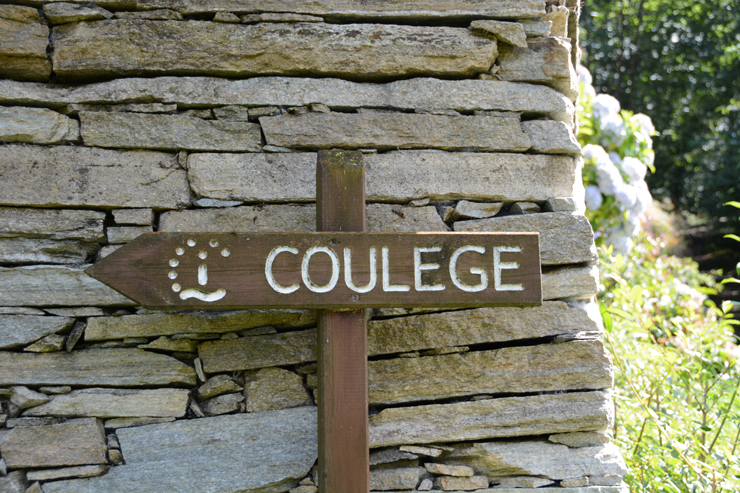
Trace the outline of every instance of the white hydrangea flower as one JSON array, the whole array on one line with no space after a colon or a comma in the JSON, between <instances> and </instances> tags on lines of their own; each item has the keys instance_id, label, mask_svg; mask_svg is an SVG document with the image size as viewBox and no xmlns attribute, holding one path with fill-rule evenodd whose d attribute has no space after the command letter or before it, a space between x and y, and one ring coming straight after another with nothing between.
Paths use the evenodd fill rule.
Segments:
<instances>
[{"instance_id":1,"label":"white hydrangea flower","mask_svg":"<svg viewBox=\"0 0 740 493\"><path fill-rule=\"evenodd\" d=\"M620 167L621 163L622 163L622 159L618 153L616 152L611 152L607 154L611 160L616 166Z\"/></svg>"},{"instance_id":2,"label":"white hydrangea flower","mask_svg":"<svg viewBox=\"0 0 740 493\"><path fill-rule=\"evenodd\" d=\"M626 128L623 119L618 114L614 115L608 115L600 119L601 130L604 136L608 137L616 146L620 146L623 143L627 136Z\"/></svg>"},{"instance_id":3,"label":"white hydrangea flower","mask_svg":"<svg viewBox=\"0 0 740 493\"><path fill-rule=\"evenodd\" d=\"M596 96L596 93L595 88L591 85L586 84L579 87L581 87L581 97L585 96L585 99L590 99Z\"/></svg>"},{"instance_id":4,"label":"white hydrangea flower","mask_svg":"<svg viewBox=\"0 0 740 493\"><path fill-rule=\"evenodd\" d=\"M645 212L649 208L652 203L653 199L649 191L647 183L644 181L639 181L633 184L637 192L635 205L632 209L633 213L639 214Z\"/></svg>"},{"instance_id":5,"label":"white hydrangea flower","mask_svg":"<svg viewBox=\"0 0 740 493\"><path fill-rule=\"evenodd\" d=\"M637 123L639 129L641 133L647 136L655 135L656 131L654 126L650 117L644 114L639 113L632 116L629 120L633 123Z\"/></svg>"},{"instance_id":6,"label":"white hydrangea flower","mask_svg":"<svg viewBox=\"0 0 740 493\"><path fill-rule=\"evenodd\" d=\"M628 210L635 206L637 199L637 192L636 188L623 182L620 186L615 187L614 196L616 200L617 207L622 211Z\"/></svg>"},{"instance_id":7,"label":"white hydrangea flower","mask_svg":"<svg viewBox=\"0 0 740 493\"><path fill-rule=\"evenodd\" d=\"M577 69L578 82L587 85L592 85L593 81L593 78L589 71L585 66L579 65Z\"/></svg>"},{"instance_id":8,"label":"white hydrangea flower","mask_svg":"<svg viewBox=\"0 0 740 493\"><path fill-rule=\"evenodd\" d=\"M587 144L583 149L584 159L588 161L589 160L593 160L597 162L601 159L609 159L608 155L604 148L600 146L592 144Z\"/></svg>"},{"instance_id":9,"label":"white hydrangea flower","mask_svg":"<svg viewBox=\"0 0 740 493\"><path fill-rule=\"evenodd\" d=\"M654 165L655 158L655 154L651 149L643 158L643 163L650 167Z\"/></svg>"},{"instance_id":10,"label":"white hydrangea flower","mask_svg":"<svg viewBox=\"0 0 740 493\"><path fill-rule=\"evenodd\" d=\"M613 246L613 252L624 255L628 254L631 250L634 244L633 240L630 237L622 235L610 235L607 239L608 243Z\"/></svg>"},{"instance_id":11,"label":"white hydrangea flower","mask_svg":"<svg viewBox=\"0 0 740 493\"><path fill-rule=\"evenodd\" d=\"M618 116L621 108L618 100L612 96L605 94L597 94L592 100L592 110L594 117L598 120L603 120L608 117L613 116Z\"/></svg>"},{"instance_id":12,"label":"white hydrangea flower","mask_svg":"<svg viewBox=\"0 0 740 493\"><path fill-rule=\"evenodd\" d=\"M631 183L638 182L644 180L647 172L647 166L638 159L633 157L625 157L621 164L621 169L628 177Z\"/></svg>"},{"instance_id":13,"label":"white hydrangea flower","mask_svg":"<svg viewBox=\"0 0 740 493\"><path fill-rule=\"evenodd\" d=\"M621 228L625 235L629 236L633 236L639 231L641 224L640 218L633 214L628 213L626 219L624 223L622 223Z\"/></svg>"},{"instance_id":14,"label":"white hydrangea flower","mask_svg":"<svg viewBox=\"0 0 740 493\"><path fill-rule=\"evenodd\" d=\"M605 153L596 159L596 174L597 184L601 192L605 195L610 196L615 195L615 191L620 187L625 185L620 172Z\"/></svg>"},{"instance_id":15,"label":"white hydrangea flower","mask_svg":"<svg viewBox=\"0 0 740 493\"><path fill-rule=\"evenodd\" d=\"M585 189L585 202L587 209L591 210L595 210L599 208L603 203L603 198L598 186L594 185L588 185Z\"/></svg>"}]
</instances>

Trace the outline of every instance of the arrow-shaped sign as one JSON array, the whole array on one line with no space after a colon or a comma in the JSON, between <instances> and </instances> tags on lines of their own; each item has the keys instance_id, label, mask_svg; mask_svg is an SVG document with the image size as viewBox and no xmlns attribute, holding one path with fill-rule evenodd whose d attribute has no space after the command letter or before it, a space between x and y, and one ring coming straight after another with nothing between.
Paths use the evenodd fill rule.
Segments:
<instances>
[{"instance_id":1,"label":"arrow-shaped sign","mask_svg":"<svg viewBox=\"0 0 740 493\"><path fill-rule=\"evenodd\" d=\"M153 233L148 233L129 243L88 269L87 273L144 306L154 309L229 309L298 307L327 309L389 307L531 306L542 303L538 233Z\"/></svg>"}]
</instances>

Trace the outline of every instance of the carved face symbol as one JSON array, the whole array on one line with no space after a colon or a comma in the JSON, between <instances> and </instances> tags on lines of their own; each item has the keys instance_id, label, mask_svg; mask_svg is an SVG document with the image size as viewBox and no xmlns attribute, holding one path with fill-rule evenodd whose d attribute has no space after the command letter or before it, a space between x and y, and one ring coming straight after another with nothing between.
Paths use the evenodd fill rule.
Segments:
<instances>
[{"instance_id":1,"label":"carved face symbol","mask_svg":"<svg viewBox=\"0 0 740 493\"><path fill-rule=\"evenodd\" d=\"M223 298L226 294L226 290L222 288L209 292L194 288L188 288L183 290L180 283L174 282L171 287L175 293L179 293L179 297L183 300L194 298L206 302L214 302ZM179 266L180 262L177 257L185 256L190 247L194 249L197 245L197 241L193 238L190 238L185 241L186 247L180 246L175 249L176 257L170 259L168 263L172 269L168 273L168 278L174 281L178 276L178 272L174 269ZM209 252L205 246L203 248L192 250L197 251L197 255L201 262L198 266L197 278L199 286L205 286L208 282L208 270L205 261L208 258ZM213 249L219 248L219 242L212 238L208 244ZM230 256L230 251L227 247L220 250L221 256L226 257Z\"/></svg>"}]
</instances>

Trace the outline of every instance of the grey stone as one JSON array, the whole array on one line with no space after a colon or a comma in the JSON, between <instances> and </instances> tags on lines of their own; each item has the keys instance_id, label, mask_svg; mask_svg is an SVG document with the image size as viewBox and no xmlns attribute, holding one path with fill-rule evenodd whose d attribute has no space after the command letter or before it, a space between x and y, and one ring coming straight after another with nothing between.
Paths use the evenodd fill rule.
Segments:
<instances>
[{"instance_id":1,"label":"grey stone","mask_svg":"<svg viewBox=\"0 0 740 493\"><path fill-rule=\"evenodd\" d=\"M523 131L529 138L531 142L530 152L549 154L563 154L576 156L581 154L581 148L572 131L572 126L560 121L546 120L533 120L520 123Z\"/></svg>"},{"instance_id":2,"label":"grey stone","mask_svg":"<svg viewBox=\"0 0 740 493\"><path fill-rule=\"evenodd\" d=\"M114 465L118 465L122 464L124 460L121 451L116 449L109 449L108 452L108 458L110 463Z\"/></svg>"},{"instance_id":3,"label":"grey stone","mask_svg":"<svg viewBox=\"0 0 740 493\"><path fill-rule=\"evenodd\" d=\"M413 445L403 445L399 447L400 451L431 457L438 457L442 454L443 450L438 448L421 446Z\"/></svg>"},{"instance_id":4,"label":"grey stone","mask_svg":"<svg viewBox=\"0 0 740 493\"><path fill-rule=\"evenodd\" d=\"M607 435L601 433L585 432L576 432L572 433L551 435L547 438L550 442L567 445L572 448L598 446L606 444L610 441Z\"/></svg>"},{"instance_id":5,"label":"grey stone","mask_svg":"<svg viewBox=\"0 0 740 493\"><path fill-rule=\"evenodd\" d=\"M173 352L185 352L192 353L197 350L198 341L190 339L171 339L163 336L149 343L147 343L137 346L141 349L149 349Z\"/></svg>"},{"instance_id":6,"label":"grey stone","mask_svg":"<svg viewBox=\"0 0 740 493\"><path fill-rule=\"evenodd\" d=\"M159 385L195 385L195 374L191 368L171 357L136 349L97 349L81 351L32 354L0 352L0 385L104 385L129 387Z\"/></svg>"},{"instance_id":7,"label":"grey stone","mask_svg":"<svg viewBox=\"0 0 740 493\"><path fill-rule=\"evenodd\" d=\"M541 307L523 308L507 307L454 311L382 320L373 320L368 323L368 356L408 352L416 350L531 339L586 331L601 332L599 324L587 311L568 307L564 302L545 302ZM281 334L205 342L199 348L199 356L203 359L206 370L210 373L288 365L316 361L316 330L282 333Z\"/></svg>"},{"instance_id":8,"label":"grey stone","mask_svg":"<svg viewBox=\"0 0 740 493\"><path fill-rule=\"evenodd\" d=\"M542 208L543 212L576 212L576 206L573 198L569 197L554 197L546 200Z\"/></svg>"},{"instance_id":9,"label":"grey stone","mask_svg":"<svg viewBox=\"0 0 740 493\"><path fill-rule=\"evenodd\" d=\"M241 16L241 23L277 22L281 23L284 22L288 23L305 22L323 22L323 18L316 16L299 14L285 13L264 13L260 14L250 14Z\"/></svg>"},{"instance_id":10,"label":"grey stone","mask_svg":"<svg viewBox=\"0 0 740 493\"><path fill-rule=\"evenodd\" d=\"M114 14L93 4L83 5L65 2L54 2L43 5L43 13L52 25L57 25L74 22L91 21L112 18Z\"/></svg>"},{"instance_id":11,"label":"grey stone","mask_svg":"<svg viewBox=\"0 0 740 493\"><path fill-rule=\"evenodd\" d=\"M0 304L11 306L84 306L133 305L132 301L84 273L84 268L42 266L31 266L12 268L0 268Z\"/></svg>"},{"instance_id":12,"label":"grey stone","mask_svg":"<svg viewBox=\"0 0 740 493\"><path fill-rule=\"evenodd\" d=\"M11 391L10 402L16 406L19 411L41 405L50 401L49 397L44 394L31 390L24 386L12 386Z\"/></svg>"},{"instance_id":13,"label":"grey stone","mask_svg":"<svg viewBox=\"0 0 740 493\"><path fill-rule=\"evenodd\" d=\"M55 144L72 141L80 141L79 122L52 110L41 108L11 107L0 107L0 142L7 142L37 144Z\"/></svg>"},{"instance_id":14,"label":"grey stone","mask_svg":"<svg viewBox=\"0 0 740 493\"><path fill-rule=\"evenodd\" d=\"M89 466L79 466L56 469L35 471L29 471L27 477L29 481L46 481L76 477L82 478L99 476L106 473L109 469L105 466L101 465L91 465Z\"/></svg>"},{"instance_id":15,"label":"grey stone","mask_svg":"<svg viewBox=\"0 0 740 493\"><path fill-rule=\"evenodd\" d=\"M104 464L107 458L106 453L105 435L102 426L97 420L90 418L72 420L62 423L44 426L19 427L8 430L0 430L0 449L7 464L10 469Z\"/></svg>"},{"instance_id":16,"label":"grey stone","mask_svg":"<svg viewBox=\"0 0 740 493\"><path fill-rule=\"evenodd\" d=\"M589 486L589 481L588 477L583 477L581 478L565 479L560 481L560 487L578 487Z\"/></svg>"},{"instance_id":17,"label":"grey stone","mask_svg":"<svg viewBox=\"0 0 740 493\"><path fill-rule=\"evenodd\" d=\"M213 333L220 334L237 330L259 328L269 325L281 328L294 328L309 327L316 324L316 311L300 310L244 310L242 311L196 311L173 313L158 312L114 317L104 317L89 319L85 335L85 341L94 341L114 339L122 339L126 337L142 337L165 336L189 332L194 334Z\"/></svg>"},{"instance_id":18,"label":"grey stone","mask_svg":"<svg viewBox=\"0 0 740 493\"><path fill-rule=\"evenodd\" d=\"M409 461L418 459L418 456L412 453L400 451L398 448L393 447L391 448L387 448L370 451L370 465L390 464L401 461Z\"/></svg>"},{"instance_id":19,"label":"grey stone","mask_svg":"<svg viewBox=\"0 0 740 493\"><path fill-rule=\"evenodd\" d=\"M7 420L6 425L7 428L11 428L33 426L46 426L61 423L67 421L62 418L42 417L38 418L30 417L23 417L21 418L11 418Z\"/></svg>"},{"instance_id":20,"label":"grey stone","mask_svg":"<svg viewBox=\"0 0 740 493\"><path fill-rule=\"evenodd\" d=\"M548 12L540 19L543 21L548 21L552 22L551 31L550 35L560 37L568 37L568 27L569 9L564 6L553 5L548 7Z\"/></svg>"},{"instance_id":21,"label":"grey stone","mask_svg":"<svg viewBox=\"0 0 740 493\"><path fill-rule=\"evenodd\" d=\"M521 18L539 17L545 13L545 3L540 0L491 0L474 4L461 4L455 1L418 1L406 0L389 3L381 0L354 0L350 1L322 0L305 4L297 4L289 0L271 0L255 4L241 0L138 0L137 5L141 8L172 8L184 14L197 14L212 13L221 11L293 13L323 16L333 19L393 19L416 20L444 18L492 17L497 18ZM105 6L119 4L121 0L101 0L97 3Z\"/></svg>"},{"instance_id":22,"label":"grey stone","mask_svg":"<svg viewBox=\"0 0 740 493\"><path fill-rule=\"evenodd\" d=\"M275 106L265 106L263 107L249 108L248 114L250 118L255 119L264 116L272 116L282 114L283 110L279 107Z\"/></svg>"},{"instance_id":23,"label":"grey stone","mask_svg":"<svg viewBox=\"0 0 740 493\"><path fill-rule=\"evenodd\" d=\"M471 23L470 28L474 30L492 34L501 42L514 46L522 48L527 48L526 35L524 28L521 23L513 22L508 22L488 20L476 20Z\"/></svg>"},{"instance_id":24,"label":"grey stone","mask_svg":"<svg viewBox=\"0 0 740 493\"><path fill-rule=\"evenodd\" d=\"M429 491L433 489L434 484L432 480L428 478L424 478L417 488L417 490L422 491Z\"/></svg>"},{"instance_id":25,"label":"grey stone","mask_svg":"<svg viewBox=\"0 0 740 493\"><path fill-rule=\"evenodd\" d=\"M161 215L159 231L174 232L273 232L279 231L292 232L310 232L316 230L315 206L281 205L266 205L264 206L249 206L221 209L206 209L168 212ZM367 232L381 232L447 231L449 228L444 224L433 206L420 208L396 206L385 204L367 204Z\"/></svg>"},{"instance_id":26,"label":"grey stone","mask_svg":"<svg viewBox=\"0 0 740 493\"><path fill-rule=\"evenodd\" d=\"M599 279L599 272L598 265L588 265L584 266L568 266L545 272L542 276L542 292L543 300L566 299L589 299L598 293Z\"/></svg>"},{"instance_id":27,"label":"grey stone","mask_svg":"<svg viewBox=\"0 0 740 493\"><path fill-rule=\"evenodd\" d=\"M491 480L491 484L495 484L494 488L539 488L545 486L551 486L555 484L552 480L529 476L513 476L515 477L496 478Z\"/></svg>"},{"instance_id":28,"label":"grey stone","mask_svg":"<svg viewBox=\"0 0 740 493\"><path fill-rule=\"evenodd\" d=\"M67 394L71 392L71 386L44 386L39 389L40 392L48 395L52 395Z\"/></svg>"},{"instance_id":29,"label":"grey stone","mask_svg":"<svg viewBox=\"0 0 740 493\"><path fill-rule=\"evenodd\" d=\"M322 76L372 79L421 75L442 76L471 76L488 70L496 57L496 41L474 36L468 29L374 24L336 24L314 23L242 25L202 22L178 22L138 20L106 20L94 22L64 25L53 28L52 39L55 48L52 57L55 74L62 79L73 80L149 75L215 75L227 77L243 77L259 75ZM120 44L136 39L140 49L120 50Z\"/></svg>"},{"instance_id":30,"label":"grey stone","mask_svg":"<svg viewBox=\"0 0 740 493\"><path fill-rule=\"evenodd\" d=\"M531 202L517 202L513 204L509 212L513 215L534 214L541 212L540 206L535 203Z\"/></svg>"},{"instance_id":31,"label":"grey stone","mask_svg":"<svg viewBox=\"0 0 740 493\"><path fill-rule=\"evenodd\" d=\"M136 417L132 418L115 418L106 420L104 427L107 429L112 429L114 430L122 428L126 428L165 423L174 421L176 418L163 418L141 417Z\"/></svg>"},{"instance_id":32,"label":"grey stone","mask_svg":"<svg viewBox=\"0 0 740 493\"><path fill-rule=\"evenodd\" d=\"M0 476L0 493L25 493L28 484L26 480L26 472L22 470L20 471L11 471L5 476Z\"/></svg>"},{"instance_id":33,"label":"grey stone","mask_svg":"<svg viewBox=\"0 0 740 493\"><path fill-rule=\"evenodd\" d=\"M241 121L246 122L250 118L248 106L238 105L229 105L213 109L213 114L218 120L235 121Z\"/></svg>"},{"instance_id":34,"label":"grey stone","mask_svg":"<svg viewBox=\"0 0 740 493\"><path fill-rule=\"evenodd\" d=\"M450 219L456 221L462 219L482 219L492 217L496 215L501 209L504 203L500 202L486 203L472 202L465 200L460 200L456 205Z\"/></svg>"},{"instance_id":35,"label":"grey stone","mask_svg":"<svg viewBox=\"0 0 740 493\"><path fill-rule=\"evenodd\" d=\"M381 150L406 149L436 149L465 151L526 151L531 147L518 122L506 118L395 113L391 114L343 113L307 113L302 115L285 115L270 117L261 117L259 121L268 144L299 149L314 150L330 148L345 148L349 149L374 148Z\"/></svg>"},{"instance_id":36,"label":"grey stone","mask_svg":"<svg viewBox=\"0 0 740 493\"><path fill-rule=\"evenodd\" d=\"M519 21L522 25L527 36L528 37L546 37L550 36L552 21L541 21L529 19L524 19Z\"/></svg>"},{"instance_id":37,"label":"grey stone","mask_svg":"<svg viewBox=\"0 0 740 493\"><path fill-rule=\"evenodd\" d=\"M244 394L246 398L246 412L257 412L314 405L313 401L304 387L301 376L290 371L278 368L265 368L247 373L244 377Z\"/></svg>"},{"instance_id":38,"label":"grey stone","mask_svg":"<svg viewBox=\"0 0 740 493\"><path fill-rule=\"evenodd\" d=\"M587 262L594 262L598 259L593 239L593 231L590 224L585 216L564 212L554 212L514 216L498 217L473 221L459 221L454 224L454 231L473 232L481 231L524 232L540 232L540 252L542 265L557 265Z\"/></svg>"},{"instance_id":39,"label":"grey stone","mask_svg":"<svg viewBox=\"0 0 740 493\"><path fill-rule=\"evenodd\" d=\"M240 23L241 19L236 15L232 13L228 12L217 12L213 19L214 22L233 23Z\"/></svg>"},{"instance_id":40,"label":"grey stone","mask_svg":"<svg viewBox=\"0 0 740 493\"><path fill-rule=\"evenodd\" d=\"M459 111L490 110L516 112L535 117L546 116L572 125L575 112L573 103L564 95L549 87L493 80L444 80L428 78L417 78L382 84L359 83L332 78L259 77L241 80L233 80L204 77L160 77L156 78L131 78L67 88L0 80L0 104L47 106L91 102L117 103L121 101L175 103L187 106L219 106L237 104L255 106L251 109L250 118L279 113L279 107L308 105L314 103L322 103L334 109L371 108L391 108L401 110L414 110L418 108L453 109ZM261 108L269 105L275 109Z\"/></svg>"},{"instance_id":41,"label":"grey stone","mask_svg":"<svg viewBox=\"0 0 740 493\"><path fill-rule=\"evenodd\" d=\"M115 18L120 19L134 19L157 20L183 20L183 15L175 10L165 9L156 9L156 10L125 12L116 12Z\"/></svg>"},{"instance_id":42,"label":"grey stone","mask_svg":"<svg viewBox=\"0 0 740 493\"><path fill-rule=\"evenodd\" d=\"M109 244L120 244L127 243L134 240L134 239L143 234L153 231L152 226L126 226L122 227L118 226L108 227L106 231Z\"/></svg>"},{"instance_id":43,"label":"grey stone","mask_svg":"<svg viewBox=\"0 0 740 493\"><path fill-rule=\"evenodd\" d=\"M120 209L112 211L114 220L117 225L135 225L148 226L152 224L154 220L154 212L150 209Z\"/></svg>"},{"instance_id":44,"label":"grey stone","mask_svg":"<svg viewBox=\"0 0 740 493\"><path fill-rule=\"evenodd\" d=\"M194 201L193 203L198 207L208 208L209 207L221 207L219 208L228 207L233 207L238 206L244 203L241 201L226 201L215 199L206 198L202 198Z\"/></svg>"},{"instance_id":45,"label":"grey stone","mask_svg":"<svg viewBox=\"0 0 740 493\"><path fill-rule=\"evenodd\" d=\"M48 335L56 333L72 327L73 319L64 317L42 317L31 315L0 315L0 349L6 349L24 346Z\"/></svg>"},{"instance_id":46,"label":"grey stone","mask_svg":"<svg viewBox=\"0 0 740 493\"><path fill-rule=\"evenodd\" d=\"M573 449L563 445L553 444L543 440L527 440L525 441L508 441L458 445L453 453L446 458L446 462L468 465L480 473L485 474L492 478L508 476L536 476L552 480L557 480L587 476L617 474L621 476L627 473L625 464L617 447L611 444Z\"/></svg>"},{"instance_id":47,"label":"grey stone","mask_svg":"<svg viewBox=\"0 0 740 493\"><path fill-rule=\"evenodd\" d=\"M411 490L415 489L424 472L424 468L414 467L408 468L395 468L370 470L370 490L376 491L401 490Z\"/></svg>"},{"instance_id":48,"label":"grey stone","mask_svg":"<svg viewBox=\"0 0 740 493\"><path fill-rule=\"evenodd\" d=\"M80 112L81 132L85 145L109 148L124 148L166 150L175 150L186 149L190 150L255 152L261 149L261 136L259 126L251 123L227 121L211 121L187 116L129 113Z\"/></svg>"},{"instance_id":49,"label":"grey stone","mask_svg":"<svg viewBox=\"0 0 740 493\"><path fill-rule=\"evenodd\" d=\"M427 443L536 435L547 433L597 430L609 426L613 419L611 398L607 392L598 391L521 397L513 397L449 404L388 408L370 417L370 447L376 447L416 443Z\"/></svg>"},{"instance_id":50,"label":"grey stone","mask_svg":"<svg viewBox=\"0 0 740 493\"><path fill-rule=\"evenodd\" d=\"M40 483L38 481L34 483L26 490L26 493L44 493L41 489Z\"/></svg>"},{"instance_id":51,"label":"grey stone","mask_svg":"<svg viewBox=\"0 0 740 493\"><path fill-rule=\"evenodd\" d=\"M0 77L22 80L39 81L48 81L52 66L46 56L49 34L49 29L41 18L37 9L18 5L0 5L0 38L4 41L0 47Z\"/></svg>"},{"instance_id":52,"label":"grey stone","mask_svg":"<svg viewBox=\"0 0 740 493\"><path fill-rule=\"evenodd\" d=\"M52 482L44 485L45 493L135 493L175 491L189 493L278 492L288 490L309 472L317 457L317 429L315 408L302 408L251 414L237 414L124 429L117 432L127 463L111 469L107 475L88 479ZM208 471L208 482L203 481L204 471Z\"/></svg>"},{"instance_id":53,"label":"grey stone","mask_svg":"<svg viewBox=\"0 0 740 493\"><path fill-rule=\"evenodd\" d=\"M371 201L404 202L424 197L439 200L467 199L481 201L509 201L528 200L543 201L551 197L568 197L573 195L576 181L576 161L567 157L493 153L446 153L422 152L391 152L365 156L367 199ZM188 174L194 191L198 196L224 200L267 201L294 201L305 202L315 200L315 173L316 153L292 153L277 155L255 154L190 154L188 161Z\"/></svg>"},{"instance_id":54,"label":"grey stone","mask_svg":"<svg viewBox=\"0 0 740 493\"><path fill-rule=\"evenodd\" d=\"M64 348L66 338L63 336L55 334L51 334L40 339L34 343L24 348L24 352L30 352L43 353L59 351Z\"/></svg>"},{"instance_id":55,"label":"grey stone","mask_svg":"<svg viewBox=\"0 0 740 493\"><path fill-rule=\"evenodd\" d=\"M203 410L206 416L213 416L231 413L238 411L244 400L242 393L232 393L230 394L226 394L215 397L208 400L203 403Z\"/></svg>"},{"instance_id":56,"label":"grey stone","mask_svg":"<svg viewBox=\"0 0 740 493\"><path fill-rule=\"evenodd\" d=\"M467 466L451 465L440 463L425 463L424 466L429 473L440 475L462 477L472 477L474 473L473 469Z\"/></svg>"},{"instance_id":57,"label":"grey stone","mask_svg":"<svg viewBox=\"0 0 740 493\"><path fill-rule=\"evenodd\" d=\"M186 412L189 396L189 391L184 389L120 389L90 388L72 391L71 393L56 396L46 403L24 412L24 416L90 417L103 418L126 417L183 417Z\"/></svg>"},{"instance_id":58,"label":"grey stone","mask_svg":"<svg viewBox=\"0 0 740 493\"><path fill-rule=\"evenodd\" d=\"M553 37L540 37L528 39L528 48L520 48L502 44L497 62L500 68L497 74L502 80L507 81L538 83L546 84L560 91L573 101L577 99L578 91L576 74L571 62L571 44L567 38Z\"/></svg>"},{"instance_id":59,"label":"grey stone","mask_svg":"<svg viewBox=\"0 0 740 493\"><path fill-rule=\"evenodd\" d=\"M202 400L207 400L227 393L240 392L244 389L237 384L227 375L217 375L206 380L206 382L198 388L198 397Z\"/></svg>"},{"instance_id":60,"label":"grey stone","mask_svg":"<svg viewBox=\"0 0 740 493\"><path fill-rule=\"evenodd\" d=\"M164 209L183 207L190 203L190 193L185 171L180 168L173 155L157 152L123 151L63 146L52 147L9 145L0 147L0 201L3 205L52 206L148 207ZM37 183L46 183L50 176L54 177L54 187L38 187Z\"/></svg>"},{"instance_id":61,"label":"grey stone","mask_svg":"<svg viewBox=\"0 0 740 493\"><path fill-rule=\"evenodd\" d=\"M0 307L0 314L5 315L45 315L45 311L39 309L26 307Z\"/></svg>"},{"instance_id":62,"label":"grey stone","mask_svg":"<svg viewBox=\"0 0 740 493\"><path fill-rule=\"evenodd\" d=\"M550 392L570 390L596 390L612 388L611 361L600 341L596 340L552 345L546 344L430 357L369 361L368 369L369 401L371 405L432 401L477 394L516 394L536 392Z\"/></svg>"},{"instance_id":63,"label":"grey stone","mask_svg":"<svg viewBox=\"0 0 740 493\"><path fill-rule=\"evenodd\" d=\"M9 238L20 236L32 238L43 238L53 240L79 240L89 242L102 242L106 239L103 230L103 222L105 218L105 213L93 211L79 210L49 210L28 208L0 207L0 237Z\"/></svg>"},{"instance_id":64,"label":"grey stone","mask_svg":"<svg viewBox=\"0 0 740 493\"><path fill-rule=\"evenodd\" d=\"M85 329L87 325L86 322L81 321L77 321L74 325L67 338L66 345L66 349L68 352L72 351L83 334Z\"/></svg>"},{"instance_id":65,"label":"grey stone","mask_svg":"<svg viewBox=\"0 0 740 493\"><path fill-rule=\"evenodd\" d=\"M12 238L0 238L0 262L11 265L35 263L54 264L79 264L86 263L100 248L100 244L70 240L55 240L17 237Z\"/></svg>"},{"instance_id":66,"label":"grey stone","mask_svg":"<svg viewBox=\"0 0 740 493\"><path fill-rule=\"evenodd\" d=\"M435 478L434 483L436 487L444 491L466 491L479 490L483 488L487 488L489 485L488 479L484 476L460 477L447 477L443 476Z\"/></svg>"}]
</instances>

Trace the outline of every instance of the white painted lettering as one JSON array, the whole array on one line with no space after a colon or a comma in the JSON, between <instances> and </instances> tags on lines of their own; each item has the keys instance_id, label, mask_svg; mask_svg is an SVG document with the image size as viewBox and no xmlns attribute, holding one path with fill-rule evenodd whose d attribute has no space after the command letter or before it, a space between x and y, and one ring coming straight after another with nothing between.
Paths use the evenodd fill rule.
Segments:
<instances>
[{"instance_id":1,"label":"white painted lettering","mask_svg":"<svg viewBox=\"0 0 740 493\"><path fill-rule=\"evenodd\" d=\"M288 294L294 292L300 288L298 283L288 286L283 286L278 283L274 277L272 270L274 261L278 254L285 252L291 253L296 255L299 253L296 248L288 246L280 246L273 249L269 254L266 260L265 271L266 278L271 288L277 292L283 294Z\"/></svg>"},{"instance_id":2,"label":"white painted lettering","mask_svg":"<svg viewBox=\"0 0 740 493\"><path fill-rule=\"evenodd\" d=\"M501 271L505 269L518 269L520 265L516 262L501 262L500 256L501 252L510 252L514 253L523 251L520 246L515 247L499 246L493 247L494 259L494 275L495 289L498 291L520 291L524 290L523 284L502 284L501 279Z\"/></svg>"},{"instance_id":3,"label":"white painted lettering","mask_svg":"<svg viewBox=\"0 0 740 493\"><path fill-rule=\"evenodd\" d=\"M389 261L389 249L386 247L382 247L381 251L382 263L382 279L383 291L388 292L405 292L410 290L410 286L406 285L396 285L390 284Z\"/></svg>"},{"instance_id":4,"label":"white painted lettering","mask_svg":"<svg viewBox=\"0 0 740 493\"><path fill-rule=\"evenodd\" d=\"M310 291L318 293L323 293L331 291L338 284L340 265L338 255L332 249L325 247L312 247L307 250L303 258L302 265L302 278L305 285ZM332 263L332 274L329 282L325 285L317 285L311 281L308 270L310 260L313 255L320 252L329 255Z\"/></svg>"},{"instance_id":5,"label":"white painted lettering","mask_svg":"<svg viewBox=\"0 0 740 493\"><path fill-rule=\"evenodd\" d=\"M198 284L202 286L206 285L208 281L207 269L207 265L205 264L200 264L198 267L197 276Z\"/></svg>"},{"instance_id":6,"label":"white painted lettering","mask_svg":"<svg viewBox=\"0 0 740 493\"><path fill-rule=\"evenodd\" d=\"M475 252L481 254L485 254L485 248L481 246L470 245L466 245L457 249L453 254L450 261L449 270L452 281L455 286L460 289L467 292L478 292L484 290L488 287L488 278L486 270L480 267L470 267L470 273L480 276L480 282L475 285L470 285L465 283L459 278L457 270L457 263L461 254L468 252Z\"/></svg>"},{"instance_id":7,"label":"white painted lettering","mask_svg":"<svg viewBox=\"0 0 740 493\"><path fill-rule=\"evenodd\" d=\"M344 276L347 287L353 291L359 293L366 293L374 289L377 281L376 264L376 247L371 247L369 251L370 257L370 278L369 282L366 286L360 287L356 286L352 281L351 260L351 252L350 248L344 248Z\"/></svg>"},{"instance_id":8,"label":"white painted lettering","mask_svg":"<svg viewBox=\"0 0 740 493\"><path fill-rule=\"evenodd\" d=\"M414 247L414 269L415 289L418 291L440 291L445 289L445 286L441 284L425 285L422 282L422 271L435 270L440 269L440 264L434 263L422 263L421 258L421 253L427 253L440 252L442 247Z\"/></svg>"}]
</instances>

